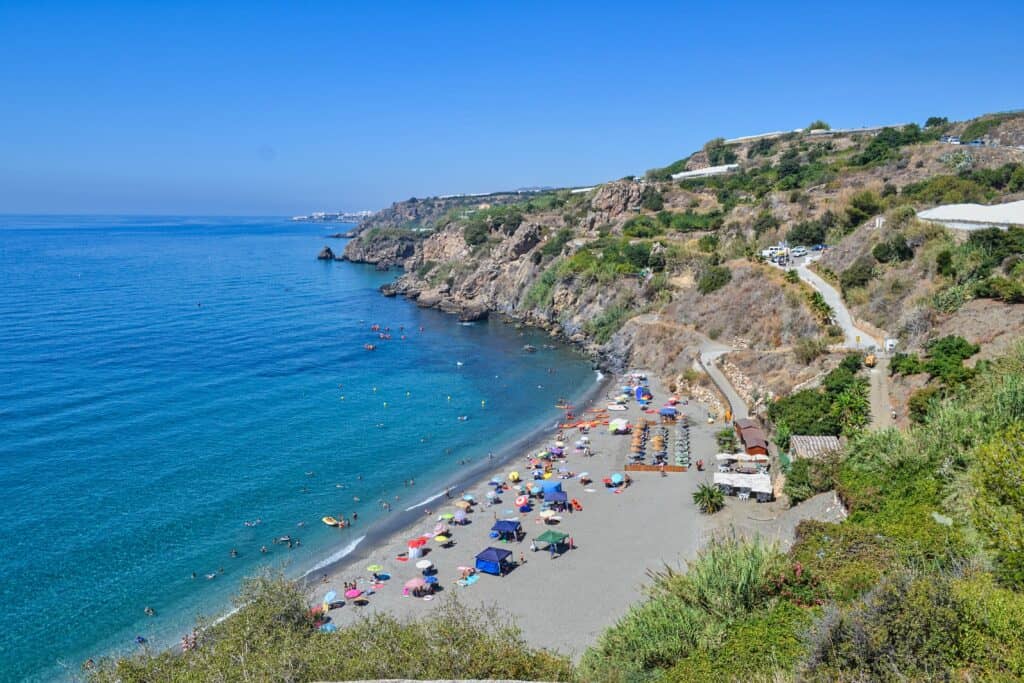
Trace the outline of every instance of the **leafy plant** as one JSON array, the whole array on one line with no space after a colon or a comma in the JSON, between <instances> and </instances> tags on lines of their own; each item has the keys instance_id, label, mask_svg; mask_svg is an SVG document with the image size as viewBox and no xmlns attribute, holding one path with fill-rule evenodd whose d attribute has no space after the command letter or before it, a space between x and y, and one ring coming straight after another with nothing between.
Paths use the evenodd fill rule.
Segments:
<instances>
[{"instance_id":1,"label":"leafy plant","mask_svg":"<svg viewBox=\"0 0 1024 683\"><path fill-rule=\"evenodd\" d=\"M723 508L725 504L724 498L724 494L718 486L706 483L701 483L692 495L693 501L704 514L713 514Z\"/></svg>"},{"instance_id":2,"label":"leafy plant","mask_svg":"<svg viewBox=\"0 0 1024 683\"><path fill-rule=\"evenodd\" d=\"M727 267L721 266L710 266L705 269L697 283L697 289L701 294L706 295L718 290L723 287L731 281L731 272Z\"/></svg>"}]
</instances>

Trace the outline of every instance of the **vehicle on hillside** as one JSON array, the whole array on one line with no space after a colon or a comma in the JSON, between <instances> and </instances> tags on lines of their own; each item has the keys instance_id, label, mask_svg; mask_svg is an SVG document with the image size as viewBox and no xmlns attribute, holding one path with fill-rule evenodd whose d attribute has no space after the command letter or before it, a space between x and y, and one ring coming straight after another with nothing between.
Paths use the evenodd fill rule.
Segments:
<instances>
[{"instance_id":1,"label":"vehicle on hillside","mask_svg":"<svg viewBox=\"0 0 1024 683\"><path fill-rule=\"evenodd\" d=\"M808 251L806 247L802 246L798 246L791 249L790 254L794 257L802 257L807 255Z\"/></svg>"},{"instance_id":2,"label":"vehicle on hillside","mask_svg":"<svg viewBox=\"0 0 1024 683\"><path fill-rule=\"evenodd\" d=\"M826 249L826 245L822 244L817 244L811 247L812 252L813 251L823 251Z\"/></svg>"}]
</instances>

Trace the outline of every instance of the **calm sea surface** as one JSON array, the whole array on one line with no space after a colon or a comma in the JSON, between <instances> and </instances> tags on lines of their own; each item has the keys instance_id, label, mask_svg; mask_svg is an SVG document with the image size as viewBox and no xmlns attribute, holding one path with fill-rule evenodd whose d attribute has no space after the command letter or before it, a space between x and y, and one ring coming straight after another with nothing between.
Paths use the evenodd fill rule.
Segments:
<instances>
[{"instance_id":1,"label":"calm sea surface","mask_svg":"<svg viewBox=\"0 0 1024 683\"><path fill-rule=\"evenodd\" d=\"M460 325L454 318L379 295L377 287L392 277L364 266L314 260L324 243L339 251L344 243L324 239L325 227L273 219L38 217L0 216L0 588L0 680L46 680L75 674L84 658L132 648L137 634L156 646L173 644L198 616L224 612L240 580L268 564L298 576L349 551L381 512L378 500L387 498L400 510L436 493L459 469L459 459L478 461L504 440L557 419L557 397L576 398L595 381L589 362L568 350L520 351L530 341L539 347L548 339L495 322ZM359 513L358 527L340 532L320 524L322 515ZM272 540L283 534L301 537L301 547L290 551ZM391 327L392 340L380 341L369 328L374 323Z\"/></svg>"}]
</instances>

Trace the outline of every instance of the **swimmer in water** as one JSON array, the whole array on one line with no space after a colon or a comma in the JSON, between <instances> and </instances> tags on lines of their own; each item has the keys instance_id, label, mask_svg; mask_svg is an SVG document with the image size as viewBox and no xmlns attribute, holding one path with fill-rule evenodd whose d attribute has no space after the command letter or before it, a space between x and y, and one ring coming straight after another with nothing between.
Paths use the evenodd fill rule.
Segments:
<instances>
[{"instance_id":1,"label":"swimmer in water","mask_svg":"<svg viewBox=\"0 0 1024 683\"><path fill-rule=\"evenodd\" d=\"M155 611L152 607L148 606L147 605L144 609L144 613L148 616L153 617L151 616L155 616Z\"/></svg>"}]
</instances>

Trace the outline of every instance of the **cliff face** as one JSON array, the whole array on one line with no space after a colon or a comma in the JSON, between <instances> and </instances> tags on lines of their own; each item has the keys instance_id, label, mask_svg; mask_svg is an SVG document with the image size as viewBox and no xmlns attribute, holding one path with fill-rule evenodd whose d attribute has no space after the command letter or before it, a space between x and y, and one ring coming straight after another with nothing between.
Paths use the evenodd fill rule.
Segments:
<instances>
[{"instance_id":1,"label":"cliff face","mask_svg":"<svg viewBox=\"0 0 1024 683\"><path fill-rule=\"evenodd\" d=\"M822 372L822 363L807 357L806 349L834 344L836 334L813 308L809 289L756 258L762 248L785 238L809 245L824 240L836 246L821 262L837 269L890 235L886 229L870 233L880 215L916 245L921 227L906 220L928 195L912 188L933 177L954 175L957 149L939 142L937 132L927 135L908 129L898 134L796 135L726 146L742 169L731 176L672 182L660 168L644 179L609 182L585 193L567 191L402 201L375 217L367 230L347 245L342 259L405 270L386 290L473 321L495 312L515 322L537 326L574 343L612 369L643 365L680 387L696 381L692 368L699 349L710 338L730 346L751 383L782 393ZM907 309L930 285L907 287L914 274L930 282L934 279L934 253L917 245L914 271L890 266L869 299L849 302L858 315L883 327L918 325L914 337L923 339L941 319ZM973 149L971 163L978 169L992 169L1011 162L1017 150L996 147ZM696 166L709 154L699 152L688 159Z\"/></svg>"}]
</instances>

